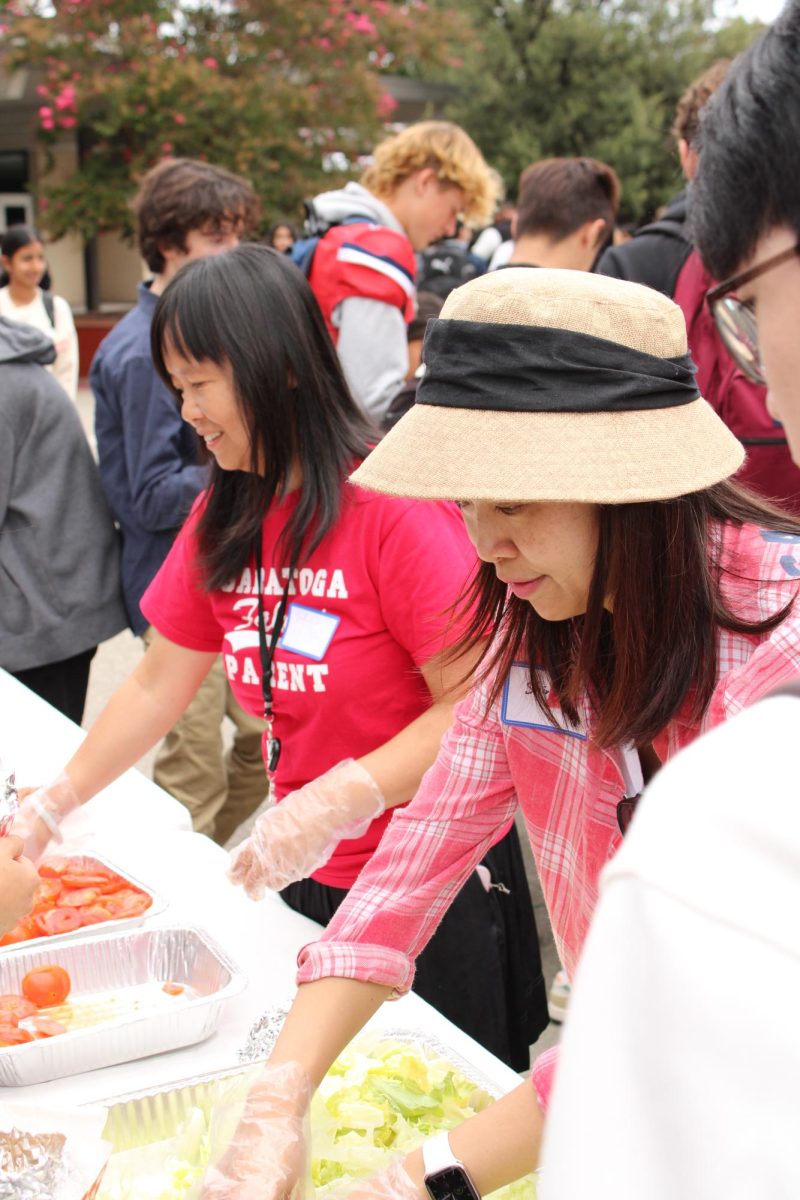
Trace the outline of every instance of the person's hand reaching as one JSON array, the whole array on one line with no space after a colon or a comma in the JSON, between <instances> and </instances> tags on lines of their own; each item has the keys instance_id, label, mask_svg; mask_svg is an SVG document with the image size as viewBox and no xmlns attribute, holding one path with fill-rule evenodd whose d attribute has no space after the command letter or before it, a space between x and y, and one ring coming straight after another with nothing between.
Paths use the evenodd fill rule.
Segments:
<instances>
[{"instance_id":1,"label":"person's hand reaching","mask_svg":"<svg viewBox=\"0 0 800 1200\"><path fill-rule=\"evenodd\" d=\"M24 845L22 839L12 833L0 838L0 933L4 933L11 929L21 918L30 912L33 904L34 894L41 880L33 863L23 855Z\"/></svg>"},{"instance_id":2,"label":"person's hand reaching","mask_svg":"<svg viewBox=\"0 0 800 1200\"><path fill-rule=\"evenodd\" d=\"M361 837L372 821L384 811L385 800L370 774L353 759L347 759L288 796L258 818L248 839L232 852L229 879L243 888L252 900L262 899L266 889L280 890L292 882L309 876L329 859L337 843L343 839Z\"/></svg>"},{"instance_id":3,"label":"person's hand reaching","mask_svg":"<svg viewBox=\"0 0 800 1200\"><path fill-rule=\"evenodd\" d=\"M343 1189L337 1190L331 1195L330 1200L427 1200L427 1193L424 1186L418 1187L411 1179L404 1166L404 1159L398 1157L389 1166L378 1174Z\"/></svg>"},{"instance_id":4,"label":"person's hand reaching","mask_svg":"<svg viewBox=\"0 0 800 1200\"><path fill-rule=\"evenodd\" d=\"M305 1200L308 1169L308 1152L307 1117L313 1086L304 1069L296 1061L273 1066L267 1064L249 1091L243 1112L229 1145L218 1162L208 1168L202 1182L199 1200Z\"/></svg>"},{"instance_id":5,"label":"person's hand reaching","mask_svg":"<svg viewBox=\"0 0 800 1200\"><path fill-rule=\"evenodd\" d=\"M67 775L63 772L48 785L32 789L20 789L20 807L14 818L13 832L24 840L26 855L36 862L52 839L59 841L63 840L58 828L66 816L79 807L80 802Z\"/></svg>"}]
</instances>

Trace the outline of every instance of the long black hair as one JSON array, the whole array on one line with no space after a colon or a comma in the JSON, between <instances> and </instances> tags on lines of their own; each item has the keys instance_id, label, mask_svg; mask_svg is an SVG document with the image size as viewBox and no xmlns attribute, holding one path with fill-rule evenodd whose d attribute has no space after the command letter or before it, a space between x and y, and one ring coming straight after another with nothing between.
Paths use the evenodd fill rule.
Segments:
<instances>
[{"instance_id":1,"label":"long black hair","mask_svg":"<svg viewBox=\"0 0 800 1200\"><path fill-rule=\"evenodd\" d=\"M450 659L488 638L476 672L478 679L491 680L488 703L496 701L514 661L527 663L532 694L548 713L551 686L563 713L573 722L578 718L578 700L587 692L596 717L591 737L598 746L647 745L688 704L687 717L700 721L711 699L719 670L718 637L721 629L761 638L782 623L792 611L794 599L758 620L744 617L734 596L758 591L764 583L746 574L741 563L727 551L719 537L721 526L754 523L761 529L800 535L800 520L728 480L702 491L664 501L600 506L598 545L585 615L561 621L546 621L528 602L509 595L490 562L478 566L470 590L458 606L469 625L461 641L447 654ZM605 606L610 597L614 614Z\"/></svg>"},{"instance_id":2,"label":"long black hair","mask_svg":"<svg viewBox=\"0 0 800 1200\"><path fill-rule=\"evenodd\" d=\"M44 241L32 226L21 224L9 226L0 239L0 254L10 260L22 248L34 242ZM1 269L0 274L0 287L4 287L9 283L10 277L6 269Z\"/></svg>"},{"instance_id":3,"label":"long black hair","mask_svg":"<svg viewBox=\"0 0 800 1200\"><path fill-rule=\"evenodd\" d=\"M226 253L188 263L169 284L157 304L151 331L153 361L160 376L177 396L163 358L167 341L185 358L231 366L235 397L250 437L251 471L225 471L214 462L208 496L197 528L205 584L211 589L223 586L244 568L270 505L286 491L294 466L299 467L302 478L299 501L284 530L281 549L288 565L297 565L312 552L339 517L346 474L380 437L353 401L316 301L304 276L286 257L269 248L249 243Z\"/></svg>"}]
</instances>

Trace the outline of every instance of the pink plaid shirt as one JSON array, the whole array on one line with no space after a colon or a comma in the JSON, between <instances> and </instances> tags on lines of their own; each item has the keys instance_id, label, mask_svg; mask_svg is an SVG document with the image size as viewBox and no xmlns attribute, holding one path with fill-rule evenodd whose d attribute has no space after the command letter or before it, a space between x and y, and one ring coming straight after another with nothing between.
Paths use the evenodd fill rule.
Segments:
<instances>
[{"instance_id":1,"label":"pink plaid shirt","mask_svg":"<svg viewBox=\"0 0 800 1200\"><path fill-rule=\"evenodd\" d=\"M415 960L459 889L517 809L521 809L537 866L560 958L569 975L574 971L597 899L599 872L620 845L615 806L625 793L637 791L637 780L625 777L622 755L596 749L586 735L590 720L587 702L580 706L582 725L572 730L554 726L525 693L525 667L514 668L499 699L485 716L486 687L478 687L457 707L455 719L412 804L396 812L377 850L320 940L300 951L299 983L334 976L377 982L402 993L412 986ZM750 705L779 684L800 674L800 611L792 614L770 635L756 637L720 631L718 683L702 721L691 723L678 715L654 742L662 762L712 727ZM800 586L800 538L746 528L727 527L723 535L726 560L725 593L729 604L747 620L765 619L795 597Z\"/></svg>"}]
</instances>

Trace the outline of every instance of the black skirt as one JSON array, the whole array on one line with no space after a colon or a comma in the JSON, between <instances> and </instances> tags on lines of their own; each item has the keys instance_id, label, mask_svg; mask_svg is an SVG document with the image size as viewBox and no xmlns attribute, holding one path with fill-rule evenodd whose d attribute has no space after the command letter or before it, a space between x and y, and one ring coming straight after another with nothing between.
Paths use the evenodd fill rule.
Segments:
<instances>
[{"instance_id":1,"label":"black skirt","mask_svg":"<svg viewBox=\"0 0 800 1200\"><path fill-rule=\"evenodd\" d=\"M517 830L513 826L507 835L485 855L482 863L492 876L488 891L476 870L472 873L452 904L426 947L417 959L413 990L474 1039L515 1070L523 1071L529 1068L529 1049L548 1023L547 998L535 921ZM280 895L291 908L325 926L347 896L347 889L339 889L308 879L289 885Z\"/></svg>"}]
</instances>

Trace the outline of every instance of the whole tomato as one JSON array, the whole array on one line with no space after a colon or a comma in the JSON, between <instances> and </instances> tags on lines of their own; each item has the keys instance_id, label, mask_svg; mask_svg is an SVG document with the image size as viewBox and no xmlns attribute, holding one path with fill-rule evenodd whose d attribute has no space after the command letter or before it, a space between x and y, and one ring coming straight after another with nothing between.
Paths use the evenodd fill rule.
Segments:
<instances>
[{"instance_id":1,"label":"whole tomato","mask_svg":"<svg viewBox=\"0 0 800 1200\"><path fill-rule=\"evenodd\" d=\"M24 976L21 987L23 995L39 1008L43 1008L63 1003L69 994L71 987L70 976L65 969L57 965L47 964L33 969Z\"/></svg>"}]
</instances>

